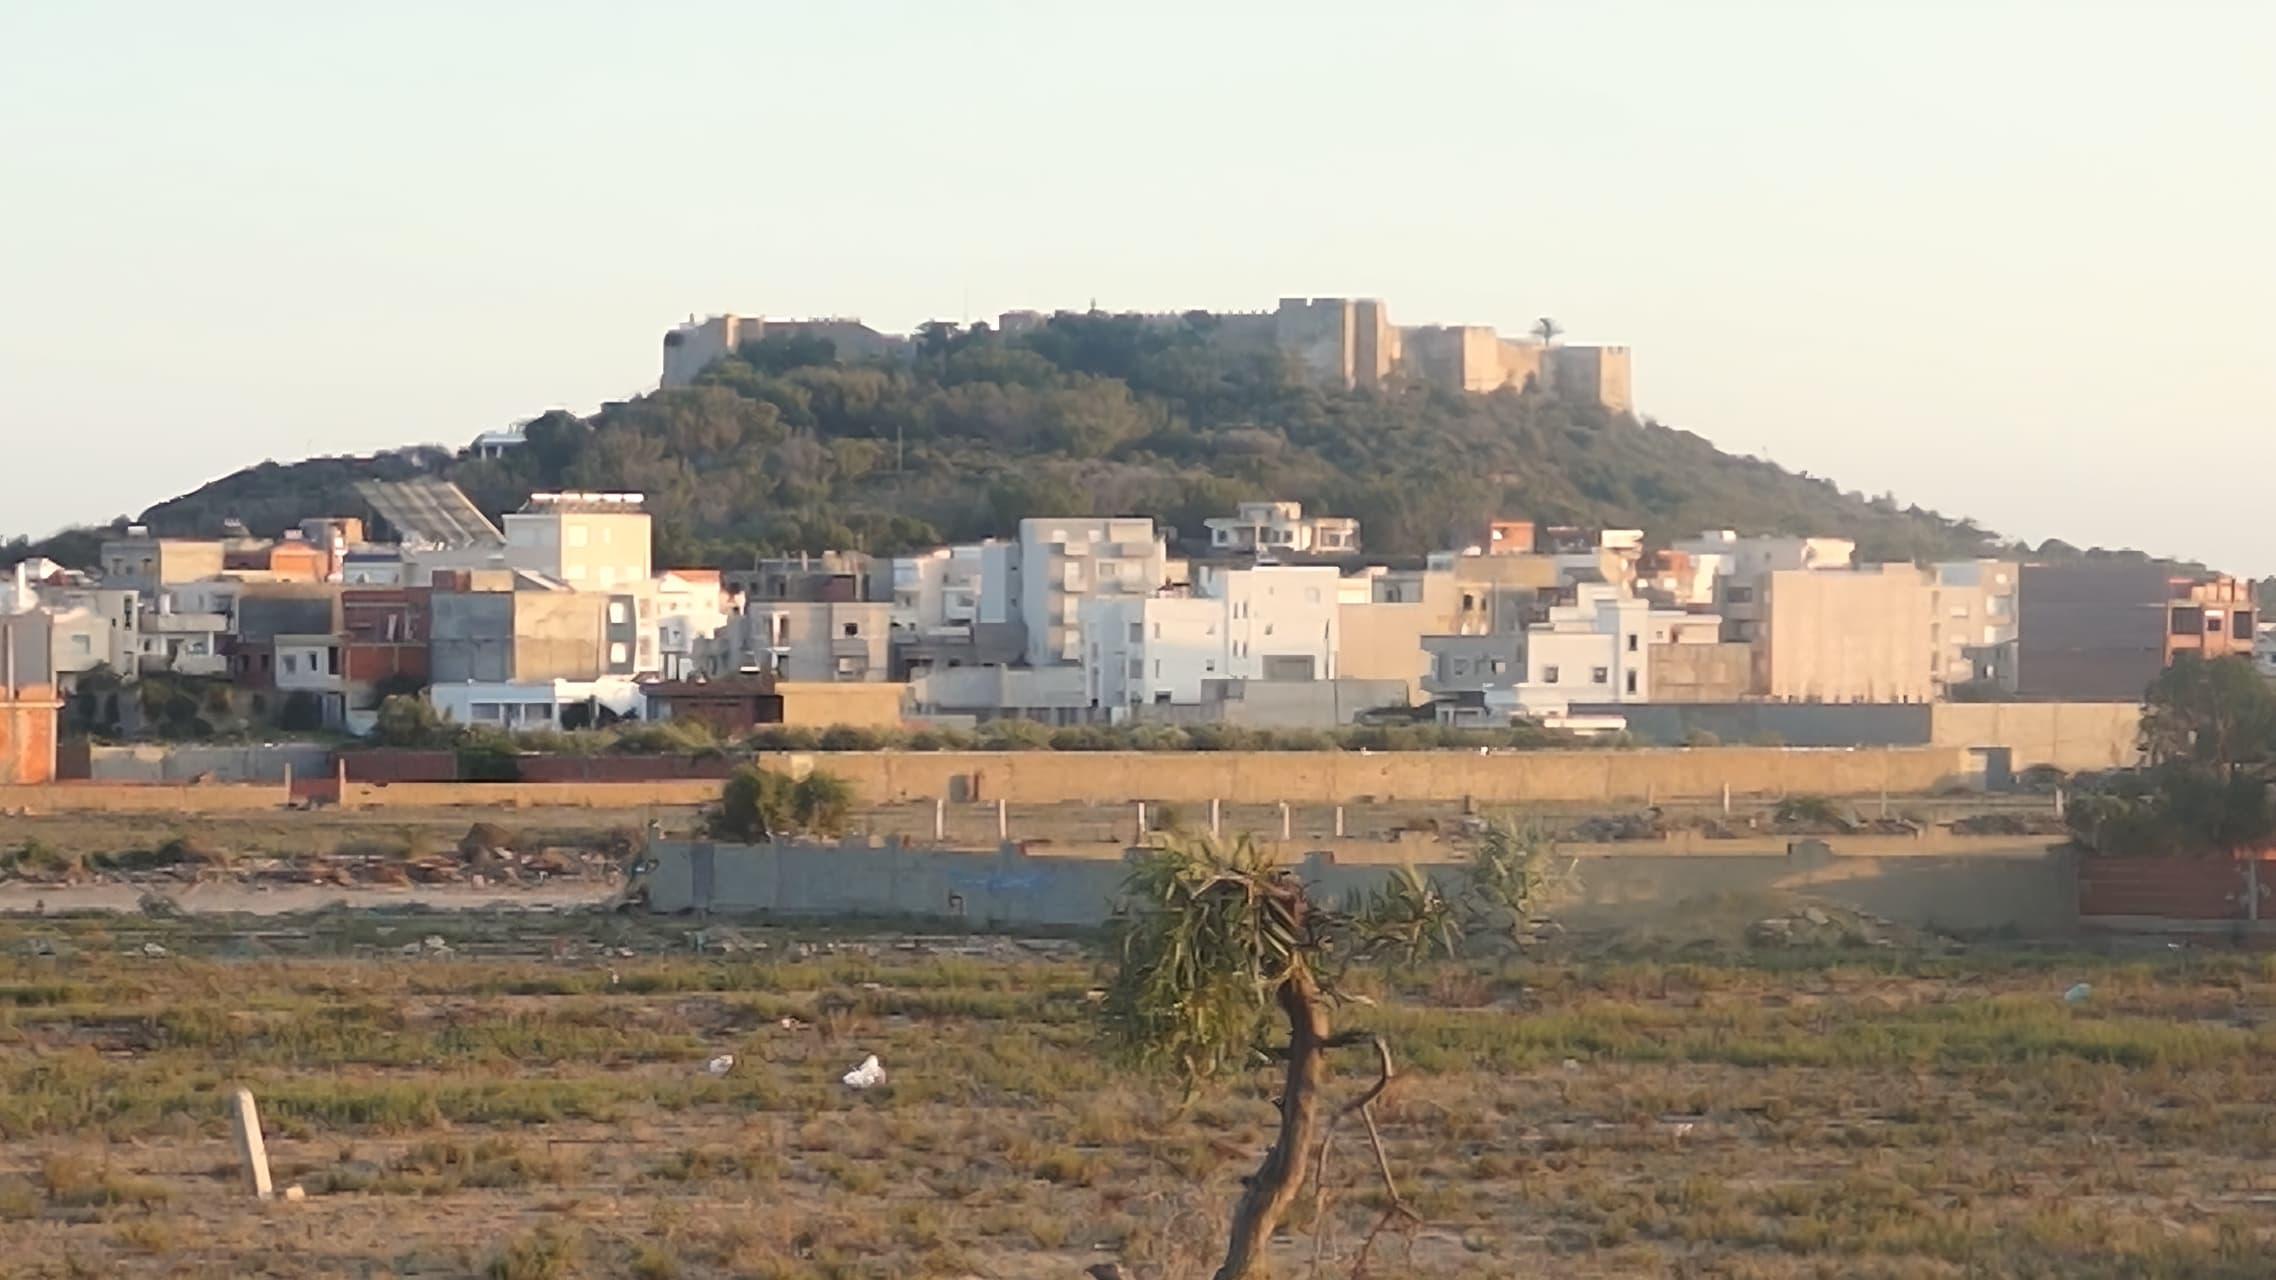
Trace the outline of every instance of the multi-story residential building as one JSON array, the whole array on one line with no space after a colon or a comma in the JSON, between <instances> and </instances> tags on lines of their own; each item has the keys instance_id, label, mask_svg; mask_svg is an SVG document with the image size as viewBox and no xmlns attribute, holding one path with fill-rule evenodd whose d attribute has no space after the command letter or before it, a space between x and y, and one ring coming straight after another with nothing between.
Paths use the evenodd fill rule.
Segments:
<instances>
[{"instance_id":1,"label":"multi-story residential building","mask_svg":"<svg viewBox=\"0 0 2276 1280\"><path fill-rule=\"evenodd\" d=\"M426 686L431 678L431 590L426 587L367 587L345 589L341 596L340 656L346 725L352 732L368 732L386 695Z\"/></svg>"},{"instance_id":2,"label":"multi-story residential building","mask_svg":"<svg viewBox=\"0 0 2276 1280\"><path fill-rule=\"evenodd\" d=\"M1305 516L1300 503L1288 501L1238 503L1234 516L1205 518L1204 524L1209 530L1212 551L1265 558L1280 556L1339 556L1355 554L1360 550L1359 522L1351 517Z\"/></svg>"},{"instance_id":3,"label":"multi-story residential building","mask_svg":"<svg viewBox=\"0 0 2276 1280\"><path fill-rule=\"evenodd\" d=\"M892 664L896 678L960 667L996 666L1020 662L1026 651L1024 626L1017 614L1018 543L993 539L894 558L885 568L885 596L891 603Z\"/></svg>"},{"instance_id":4,"label":"multi-story residential building","mask_svg":"<svg viewBox=\"0 0 2276 1280\"><path fill-rule=\"evenodd\" d=\"M708 675L770 674L786 682L884 682L890 677L890 604L881 600L804 601L751 599L710 642L699 646L699 664Z\"/></svg>"},{"instance_id":5,"label":"multi-story residential building","mask_svg":"<svg viewBox=\"0 0 2276 1280\"><path fill-rule=\"evenodd\" d=\"M533 493L522 511L504 516L505 562L511 567L543 574L579 591L630 591L651 579L651 519L643 508L643 495L631 493Z\"/></svg>"},{"instance_id":6,"label":"multi-story residential building","mask_svg":"<svg viewBox=\"0 0 2276 1280\"><path fill-rule=\"evenodd\" d=\"M1979 559L1934 564L1929 571L1933 576L1931 644L1936 649L1933 675L1940 697L1964 690L1983 695L2011 693L2015 690L2018 629L2017 597L2020 566L2010 561Z\"/></svg>"},{"instance_id":7,"label":"multi-story residential building","mask_svg":"<svg viewBox=\"0 0 2276 1280\"><path fill-rule=\"evenodd\" d=\"M1717 583L1726 577L1749 581L1764 573L1786 570L1838 570L1851 568L1856 544L1850 539L1822 537L1742 536L1731 530L1710 530L1695 538L1677 542L1667 550L1685 558L1682 574L1661 576L1654 584L1675 595L1674 604L1711 607L1717 599Z\"/></svg>"},{"instance_id":8,"label":"multi-story residential building","mask_svg":"<svg viewBox=\"0 0 2276 1280\"><path fill-rule=\"evenodd\" d=\"M620 677L629 680L636 672L638 621L634 596L628 593L608 594L555 589L463 590L435 588L428 599L432 617L429 664L432 685L574 682Z\"/></svg>"},{"instance_id":9,"label":"multi-story residential building","mask_svg":"<svg viewBox=\"0 0 2276 1280\"><path fill-rule=\"evenodd\" d=\"M1692 625L1690 615L1658 610L1610 583L1586 582L1573 586L1569 599L1539 607L1534 622L1518 631L1429 636L1423 642L1432 662L1426 688L1442 701L1444 718L1506 720L1512 715L1564 716L1574 704L1644 703L1653 700L1652 657L1658 645L1672 643L1682 627Z\"/></svg>"},{"instance_id":10,"label":"multi-story residential building","mask_svg":"<svg viewBox=\"0 0 2276 1280\"><path fill-rule=\"evenodd\" d=\"M172 596L184 589L178 587L159 597L156 608L142 610L138 621L136 674L163 672L195 676L225 676L229 666L227 651L234 633L231 616L214 610L177 611Z\"/></svg>"},{"instance_id":11,"label":"multi-story residential building","mask_svg":"<svg viewBox=\"0 0 2276 1280\"><path fill-rule=\"evenodd\" d=\"M698 648L727 625L732 615L720 571L705 569L675 569L661 573L645 591L646 606L642 611L648 621L641 640L641 651L637 665L642 672L653 672L666 679L682 679L696 672Z\"/></svg>"},{"instance_id":12,"label":"multi-story residential building","mask_svg":"<svg viewBox=\"0 0 2276 1280\"><path fill-rule=\"evenodd\" d=\"M732 570L722 575L725 588L749 601L848 602L878 598L879 568L870 556L860 552L828 551L817 554L803 554L760 560L753 568Z\"/></svg>"},{"instance_id":13,"label":"multi-story residential building","mask_svg":"<svg viewBox=\"0 0 2276 1280\"><path fill-rule=\"evenodd\" d=\"M1115 714L1136 705L1201 703L1207 683L1222 681L1312 681L1337 679L1339 604L1337 571L1328 567L1269 566L1252 569L1202 569L1191 594L1091 597L1079 609L1085 685L1091 704Z\"/></svg>"},{"instance_id":14,"label":"multi-story residential building","mask_svg":"<svg viewBox=\"0 0 2276 1280\"><path fill-rule=\"evenodd\" d=\"M145 595L156 595L163 587L218 576L225 568L224 543L214 540L151 537L144 526L130 526L125 536L102 541L100 553L104 586L136 590Z\"/></svg>"},{"instance_id":15,"label":"multi-story residential building","mask_svg":"<svg viewBox=\"0 0 2276 1280\"><path fill-rule=\"evenodd\" d=\"M139 673L143 651L140 632L143 596L133 588L76 585L41 589L38 599L50 611L73 620L65 628L69 637L85 636L85 640L66 638L70 653L58 656L56 668L60 679L68 685L77 676L100 665L130 681Z\"/></svg>"},{"instance_id":16,"label":"multi-story residential building","mask_svg":"<svg viewBox=\"0 0 2276 1280\"><path fill-rule=\"evenodd\" d=\"M281 669L278 641L288 637L331 637L340 629L339 603L343 588L333 584L243 584L236 598L235 631L228 646L231 680L242 689L257 691L275 690ZM256 699L256 710L266 709L266 697Z\"/></svg>"},{"instance_id":17,"label":"multi-story residential building","mask_svg":"<svg viewBox=\"0 0 2276 1280\"><path fill-rule=\"evenodd\" d=\"M1911 564L1883 564L1854 569L1792 568L1718 578L1727 639L1753 647L1753 695L1777 701L1902 703L1933 701L1936 689L1933 672L1938 647L1932 640L1932 583L1926 572Z\"/></svg>"},{"instance_id":18,"label":"multi-story residential building","mask_svg":"<svg viewBox=\"0 0 2276 1280\"><path fill-rule=\"evenodd\" d=\"M2190 652L2209 657L2252 655L2259 619L2250 586L2224 575L2181 575L2164 563L2146 562L2023 565L2018 574L2016 689L2026 699L2136 701L2178 653Z\"/></svg>"},{"instance_id":19,"label":"multi-story residential building","mask_svg":"<svg viewBox=\"0 0 2276 1280\"><path fill-rule=\"evenodd\" d=\"M1018 615L1025 628L1026 662L1036 667L1082 663L1084 657L1078 612L1083 599L1100 596L1145 596L1160 591L1176 577L1184 577L1185 565L1169 558L1165 542L1148 518L1068 518L1023 519L1020 524L1016 588L1010 593L1018 602Z\"/></svg>"},{"instance_id":20,"label":"multi-story residential building","mask_svg":"<svg viewBox=\"0 0 2276 1280\"><path fill-rule=\"evenodd\" d=\"M282 700L279 711L288 727L292 727L292 708L298 701L309 700L313 719L327 729L344 729L347 724L348 701L342 637L335 633L277 636L272 641L274 659L273 686Z\"/></svg>"}]
</instances>

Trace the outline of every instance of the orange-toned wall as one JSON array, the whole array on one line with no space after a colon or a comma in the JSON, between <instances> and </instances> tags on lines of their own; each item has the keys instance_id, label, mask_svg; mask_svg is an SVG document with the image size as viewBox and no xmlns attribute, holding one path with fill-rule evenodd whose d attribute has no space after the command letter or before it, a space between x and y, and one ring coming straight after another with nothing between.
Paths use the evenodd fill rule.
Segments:
<instances>
[{"instance_id":1,"label":"orange-toned wall","mask_svg":"<svg viewBox=\"0 0 2276 1280\"><path fill-rule=\"evenodd\" d=\"M0 690L0 783L35 784L52 782L56 777L58 716L61 705L48 685L19 686L12 700L6 690Z\"/></svg>"}]
</instances>

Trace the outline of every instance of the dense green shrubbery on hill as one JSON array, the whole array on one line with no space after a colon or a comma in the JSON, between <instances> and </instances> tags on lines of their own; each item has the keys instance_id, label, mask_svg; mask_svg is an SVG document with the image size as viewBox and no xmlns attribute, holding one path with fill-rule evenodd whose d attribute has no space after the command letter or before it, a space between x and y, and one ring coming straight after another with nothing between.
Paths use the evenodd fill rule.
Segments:
<instances>
[{"instance_id":1,"label":"dense green shrubbery on hill","mask_svg":"<svg viewBox=\"0 0 2276 1280\"><path fill-rule=\"evenodd\" d=\"M769 340L715 365L696 387L651 393L583 418L555 411L528 425L528 445L503 459L444 461L417 449L372 460L331 459L249 468L144 513L158 533L212 533L230 515L265 533L305 516L355 510L354 479L432 469L455 479L489 512L514 509L535 488L635 489L646 494L657 519L658 563L732 565L764 553L851 547L881 552L1007 533L1023 515L1143 513L1196 536L1202 519L1247 498L1293 498L1318 512L1358 516L1370 552L1411 555L1474 538L1488 515L1507 512L1553 523L1641 527L1658 539L1710 528L1852 536L1869 559L1969 555L1990 543L1977 527L1719 451L1698 435L1534 394L1461 395L1417 387L1350 393L1311 386L1277 354L1223 352L1207 341L1207 316L1155 327L1125 316L1065 316L1019 336L930 326L910 367L833 364L828 343Z\"/></svg>"}]
</instances>

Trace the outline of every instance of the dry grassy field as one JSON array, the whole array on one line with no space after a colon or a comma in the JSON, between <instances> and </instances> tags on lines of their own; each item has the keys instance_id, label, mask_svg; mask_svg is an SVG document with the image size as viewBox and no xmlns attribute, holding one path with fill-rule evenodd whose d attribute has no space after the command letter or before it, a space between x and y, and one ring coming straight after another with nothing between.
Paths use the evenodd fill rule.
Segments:
<instances>
[{"instance_id":1,"label":"dry grassy field","mask_svg":"<svg viewBox=\"0 0 2276 1280\"><path fill-rule=\"evenodd\" d=\"M726 927L585 913L331 915L265 921L125 917L0 920L0 1273L16 1276L1076 1276L1104 1261L1135 1277L1207 1275L1239 1177L1254 1167L1272 1118L1267 1074L1189 1100L1104 1058L1092 1020L1101 962L1078 944ZM2274 967L2256 955L2158 948L2125 956L1946 948L1749 952L1739 945L1611 949L1575 941L1556 954L1380 981L1347 1018L1386 1033L1406 1071L1380 1108L1392 1167L1426 1223L1375 1240L1367 1273L1382 1276L2265 1276L2276 1221ZM1342 1141L1321 1215L1308 1193L1279 1252L1280 1274L1348 1275L1382 1202L1363 1145ZM225 1119L226 1090L242 1082L260 1096L278 1185L299 1184L304 1202L259 1204L241 1192ZM887 1083L856 1092L838 1078L869 1052L883 1058Z\"/></svg>"}]
</instances>

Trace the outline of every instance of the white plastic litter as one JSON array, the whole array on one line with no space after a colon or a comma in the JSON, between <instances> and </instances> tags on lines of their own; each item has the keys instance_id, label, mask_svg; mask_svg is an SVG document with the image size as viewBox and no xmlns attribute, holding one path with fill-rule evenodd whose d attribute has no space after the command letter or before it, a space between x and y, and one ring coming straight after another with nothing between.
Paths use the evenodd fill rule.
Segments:
<instances>
[{"instance_id":1,"label":"white plastic litter","mask_svg":"<svg viewBox=\"0 0 2276 1280\"><path fill-rule=\"evenodd\" d=\"M722 1076L728 1073L734 1066L736 1060L733 1054L723 1054L710 1059L706 1067L707 1072L714 1076Z\"/></svg>"},{"instance_id":2,"label":"white plastic litter","mask_svg":"<svg viewBox=\"0 0 2276 1280\"><path fill-rule=\"evenodd\" d=\"M857 1089L868 1089L884 1081L886 1072L876 1055L869 1055L855 1068L843 1076L843 1082L850 1087Z\"/></svg>"},{"instance_id":3,"label":"white plastic litter","mask_svg":"<svg viewBox=\"0 0 2276 1280\"><path fill-rule=\"evenodd\" d=\"M2065 992L2063 998L2066 1003L2074 1006L2082 1004L2091 996L2091 984L2082 982L2075 985Z\"/></svg>"}]
</instances>

